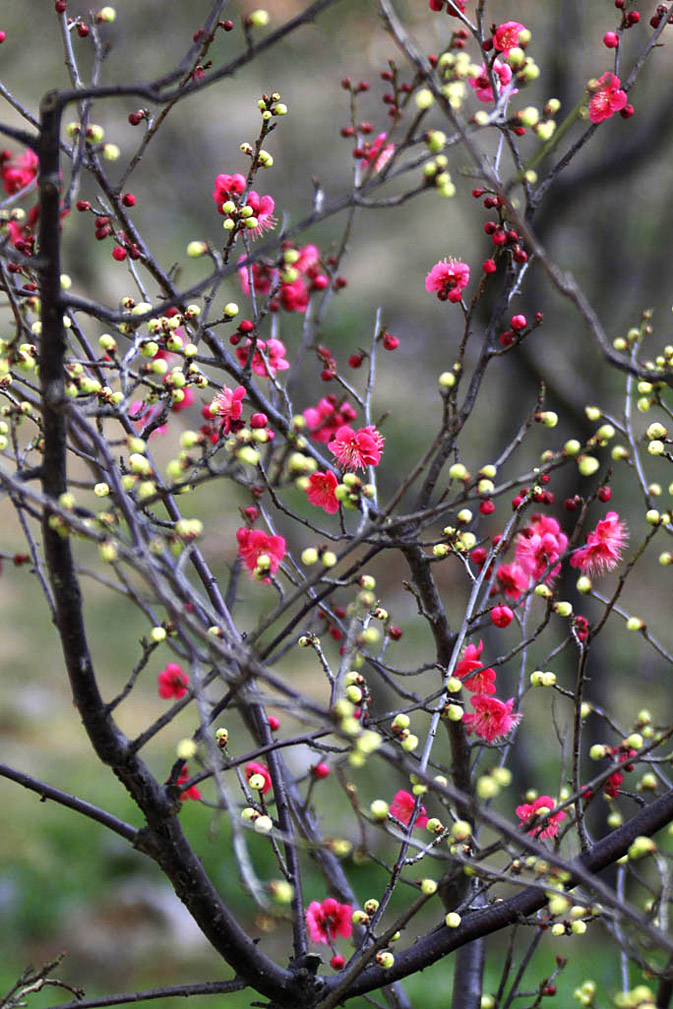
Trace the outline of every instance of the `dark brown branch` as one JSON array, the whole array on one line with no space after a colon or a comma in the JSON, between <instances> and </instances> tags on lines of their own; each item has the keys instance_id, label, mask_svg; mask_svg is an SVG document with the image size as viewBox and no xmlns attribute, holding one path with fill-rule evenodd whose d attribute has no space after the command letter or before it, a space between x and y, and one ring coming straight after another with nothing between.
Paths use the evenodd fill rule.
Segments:
<instances>
[{"instance_id":1,"label":"dark brown branch","mask_svg":"<svg viewBox=\"0 0 673 1009\"><path fill-rule=\"evenodd\" d=\"M137 829L106 811L55 787L47 784L21 771L15 769L5 764L0 764L0 776L9 779L38 794L43 801L49 799L69 808L99 823L134 844L138 833Z\"/></svg>"},{"instance_id":2,"label":"dark brown branch","mask_svg":"<svg viewBox=\"0 0 673 1009\"><path fill-rule=\"evenodd\" d=\"M530 886L510 898L464 915L458 928L452 929L442 926L420 939L411 947L396 956L394 965L387 973L388 980L399 980L419 971L466 944L514 924L524 916L532 915L547 904L547 897L541 888ZM673 790L657 800L622 826L594 845L591 850L571 864L584 880L587 873L598 873L624 855L635 838L640 835L651 836L673 820ZM370 968L355 981L348 995L354 997L380 987L380 970ZM662 933L659 941L661 945L673 949L673 945ZM573 876L566 885L570 887L579 881L579 876Z\"/></svg>"},{"instance_id":3,"label":"dark brown branch","mask_svg":"<svg viewBox=\"0 0 673 1009\"><path fill-rule=\"evenodd\" d=\"M149 989L94 998L78 1000L47 1007L47 1009L97 1009L101 1007L121 1005L151 1000L161 998L188 997L196 995L227 994L245 989L248 985L243 979L234 979L229 981L196 983L191 985L169 986L153 989Z\"/></svg>"}]
</instances>

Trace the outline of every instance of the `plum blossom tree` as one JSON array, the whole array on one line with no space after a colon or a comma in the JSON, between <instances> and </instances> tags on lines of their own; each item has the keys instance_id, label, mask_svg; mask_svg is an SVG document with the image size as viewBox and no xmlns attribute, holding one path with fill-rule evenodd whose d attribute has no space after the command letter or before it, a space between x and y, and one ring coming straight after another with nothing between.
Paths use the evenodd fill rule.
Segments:
<instances>
[{"instance_id":1,"label":"plum blossom tree","mask_svg":"<svg viewBox=\"0 0 673 1009\"><path fill-rule=\"evenodd\" d=\"M193 195L218 225L218 240L197 235L171 256L201 274L184 284L139 223L131 179L151 158L173 107L224 88L337 4L337 0L300 2L288 20L247 8L225 19L226 0L211 0L182 60L155 79L106 80L108 49L125 35L124 17L108 6L89 16L74 0L55 0L53 17L69 80L46 92L37 111L1 85L12 116L1 125L3 329L0 351L0 479L26 545L5 555L7 579L32 576L49 609L75 706L99 766L120 781L137 809L131 821L7 763L0 775L106 828L162 872L208 942L232 972L228 979L90 998L72 989L82 1009L181 995L248 995L275 1009L324 1009L382 998L398 1009L415 1006L414 978L432 969L450 972L453 1009L506 1009L522 997L534 1008L563 991L570 937L600 933L609 945L615 1005L665 1008L673 994L670 852L660 832L673 821L669 712L639 706L638 691L623 705L602 673L634 640L662 679L672 669L666 622L638 616L634 580L671 567L671 510L660 503L671 453L673 345L658 346L651 312L643 303L612 337L579 281L546 249L539 228L559 182L606 130L630 130L641 82L661 71L673 4L660 4L646 20L625 0L602 12L593 50L596 76L565 81L563 102L554 96L522 3L513 21L484 0L413 0L404 19L391 0L373 2L390 47L377 123L363 119L370 83L345 76L335 92L347 107L352 184L329 199L317 181L303 219L292 223L275 192L274 136L292 110L291 98L274 89L248 98L259 115L256 136L240 137L226 164L212 163L213 190ZM354 219L423 199L463 201L479 251L474 258L438 224L441 258L421 246L405 261L403 284L433 304L449 364L414 400L419 441L412 452L403 436L411 421L381 408L378 379L403 382L404 338L388 331L383 305L370 332L360 321L356 353L331 338L327 320L343 311ZM621 386L618 406L564 403L555 340L542 367L531 353L554 324L536 302L544 284L584 330L593 365ZM101 673L81 587L88 576L138 611L145 625L134 664L112 684ZM229 824L231 874L238 877L248 917L233 912L206 866L187 811L194 802ZM69 267L66 239L74 231L85 247L101 249L124 292L117 303ZM470 431L506 379L515 375L504 421L487 445ZM56 980L54 963L24 974L0 1004L9 1009ZM134 151L122 153L106 120L115 105L139 134ZM126 713L151 693L157 712L139 731ZM603 1006L593 977L573 990L579 1005ZM255 910L282 926L268 943L249 922ZM296 668L310 671L311 689L297 685ZM335 220L342 231L335 241L320 230ZM552 31L549 13L534 22ZM534 390L520 376L535 371Z\"/></svg>"}]
</instances>

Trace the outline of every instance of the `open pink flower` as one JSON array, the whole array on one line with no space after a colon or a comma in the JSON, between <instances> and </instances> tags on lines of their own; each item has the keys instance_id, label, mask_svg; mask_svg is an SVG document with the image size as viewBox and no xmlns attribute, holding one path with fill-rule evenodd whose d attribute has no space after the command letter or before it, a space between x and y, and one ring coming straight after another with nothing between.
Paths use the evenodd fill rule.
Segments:
<instances>
[{"instance_id":1,"label":"open pink flower","mask_svg":"<svg viewBox=\"0 0 673 1009\"><path fill-rule=\"evenodd\" d=\"M620 79L611 72L606 72L598 80L598 84L589 101L589 118L592 123L599 123L611 117L614 113L622 110L627 105L627 93L620 88Z\"/></svg>"},{"instance_id":2,"label":"open pink flower","mask_svg":"<svg viewBox=\"0 0 673 1009\"><path fill-rule=\"evenodd\" d=\"M248 229L247 233L254 238L261 237L268 230L272 230L276 224L276 219L272 216L275 208L275 203L272 197L268 195L264 195L260 196L256 191L252 190L248 193L246 200L246 205L252 208L254 217L258 220L257 228L252 229Z\"/></svg>"},{"instance_id":3,"label":"open pink flower","mask_svg":"<svg viewBox=\"0 0 673 1009\"><path fill-rule=\"evenodd\" d=\"M262 763L255 761L251 761L245 765L246 778L249 780L253 775L261 775L264 779L264 784L261 790L262 794L266 794L272 787L272 782L270 774L267 767Z\"/></svg>"},{"instance_id":4,"label":"open pink flower","mask_svg":"<svg viewBox=\"0 0 673 1009\"><path fill-rule=\"evenodd\" d=\"M535 815L545 816L555 808L555 801L547 795L538 797L532 804L522 804L516 808L516 815L521 819L523 827ZM547 817L545 826L537 826L527 832L541 840L557 836L560 823L566 818L565 812L559 811Z\"/></svg>"},{"instance_id":5,"label":"open pink flower","mask_svg":"<svg viewBox=\"0 0 673 1009\"><path fill-rule=\"evenodd\" d=\"M475 77L469 78L469 84L475 91L477 98L483 102L490 102L494 101L494 97L493 90L486 69L486 65L482 64L479 74ZM507 64L496 58L493 63L492 70L493 76L499 83L501 87L505 86L510 83L513 74L511 67ZM511 94L515 94L517 89L513 89Z\"/></svg>"},{"instance_id":6,"label":"open pink flower","mask_svg":"<svg viewBox=\"0 0 673 1009\"><path fill-rule=\"evenodd\" d=\"M516 602L529 587L530 579L527 573L515 562L501 565L497 569L496 574L497 586L496 590L504 591L505 597Z\"/></svg>"},{"instance_id":7,"label":"open pink flower","mask_svg":"<svg viewBox=\"0 0 673 1009\"><path fill-rule=\"evenodd\" d=\"M627 533L625 524L614 511L610 511L603 520L599 521L595 529L587 535L587 544L572 555L570 563L572 567L580 569L583 574L601 574L615 567L621 559L621 553L627 538Z\"/></svg>"},{"instance_id":8,"label":"open pink flower","mask_svg":"<svg viewBox=\"0 0 673 1009\"><path fill-rule=\"evenodd\" d=\"M327 898L321 902L315 901L310 903L306 913L306 923L311 940L315 943L329 944L338 936L349 938L352 934L352 905L338 903L334 898Z\"/></svg>"},{"instance_id":9,"label":"open pink flower","mask_svg":"<svg viewBox=\"0 0 673 1009\"><path fill-rule=\"evenodd\" d=\"M463 718L463 723L470 734L474 734L490 743L507 735L522 717L520 713L512 713L513 697L504 702L496 698L484 695L474 695L471 699L471 705L475 709L474 713L466 713Z\"/></svg>"},{"instance_id":10,"label":"open pink flower","mask_svg":"<svg viewBox=\"0 0 673 1009\"><path fill-rule=\"evenodd\" d=\"M405 790L401 790L396 793L390 806L390 814L407 826L410 823L416 801L412 794ZM425 807L421 805L417 816L414 822L414 828L426 828L428 821L427 813Z\"/></svg>"},{"instance_id":11,"label":"open pink flower","mask_svg":"<svg viewBox=\"0 0 673 1009\"><path fill-rule=\"evenodd\" d=\"M561 564L553 565L567 547L568 539L554 518L536 513L517 538L515 556L515 562L535 583L546 574L545 581L549 582L559 574Z\"/></svg>"},{"instance_id":12,"label":"open pink flower","mask_svg":"<svg viewBox=\"0 0 673 1009\"><path fill-rule=\"evenodd\" d=\"M245 526L238 529L236 536L239 546L239 555L253 576L257 570L260 557L266 558L268 562L265 569L274 575L286 553L286 540L281 536L268 534L263 531Z\"/></svg>"},{"instance_id":13,"label":"open pink flower","mask_svg":"<svg viewBox=\"0 0 673 1009\"><path fill-rule=\"evenodd\" d=\"M462 292L470 281L470 268L467 264L451 257L447 260L441 261L435 264L427 275L425 281L425 287L428 292L436 291L439 300L444 301L448 300L453 303L459 302L462 297Z\"/></svg>"},{"instance_id":14,"label":"open pink flower","mask_svg":"<svg viewBox=\"0 0 673 1009\"><path fill-rule=\"evenodd\" d=\"M338 429L333 440L329 442L328 448L335 456L340 466L345 470L354 470L370 466L377 466L380 461L384 442L384 438L374 425L368 425L355 431L347 425Z\"/></svg>"},{"instance_id":15,"label":"open pink flower","mask_svg":"<svg viewBox=\"0 0 673 1009\"><path fill-rule=\"evenodd\" d=\"M495 694L495 689L496 672L491 668L482 668L483 664L480 658L483 648L483 641L480 641L478 647L471 642L465 649L462 657L456 666L455 676L463 681L463 685L471 692L479 694Z\"/></svg>"},{"instance_id":16,"label":"open pink flower","mask_svg":"<svg viewBox=\"0 0 673 1009\"><path fill-rule=\"evenodd\" d=\"M246 232L254 238L260 237L265 231L274 228L276 223L273 213L275 206L273 198L267 195L261 196L254 190L250 190L245 198L246 203L242 204L239 198L246 188L246 178L239 173L232 175L221 174L216 177L213 198L217 205L219 214L225 214L222 208L224 203L231 201L238 206L244 205L250 207L258 223L257 227Z\"/></svg>"},{"instance_id":17,"label":"open pink flower","mask_svg":"<svg viewBox=\"0 0 673 1009\"><path fill-rule=\"evenodd\" d=\"M245 397L246 391L244 387L239 385L233 390L225 386L215 397L208 408L211 416L219 418L224 434L229 434L231 429L231 423L239 420L242 412L242 401Z\"/></svg>"},{"instance_id":18,"label":"open pink flower","mask_svg":"<svg viewBox=\"0 0 673 1009\"><path fill-rule=\"evenodd\" d=\"M323 508L327 514L335 514L339 509L339 502L336 497L335 491L338 484L337 478L331 471L323 472L317 471L308 477L309 485L306 492L310 503L316 507Z\"/></svg>"},{"instance_id":19,"label":"open pink flower","mask_svg":"<svg viewBox=\"0 0 673 1009\"><path fill-rule=\"evenodd\" d=\"M23 154L13 157L10 151L4 150L0 152L0 176L3 188L7 194L11 196L23 189L36 180L39 162L37 155L28 147Z\"/></svg>"},{"instance_id":20,"label":"open pink flower","mask_svg":"<svg viewBox=\"0 0 673 1009\"><path fill-rule=\"evenodd\" d=\"M201 798L201 794L198 788L194 784L180 793L180 801L192 800L199 801ZM189 779L189 774L187 764L184 764L176 783L178 787L186 783Z\"/></svg>"},{"instance_id":21,"label":"open pink flower","mask_svg":"<svg viewBox=\"0 0 673 1009\"><path fill-rule=\"evenodd\" d=\"M501 52L506 56L512 48L519 46L519 36L521 32L528 32L523 24L515 21L507 21L497 27L493 37L493 44L495 49Z\"/></svg>"},{"instance_id":22,"label":"open pink flower","mask_svg":"<svg viewBox=\"0 0 673 1009\"><path fill-rule=\"evenodd\" d=\"M187 692L189 681L188 675L184 672L179 664L171 662L157 676L159 696L164 699L181 699Z\"/></svg>"},{"instance_id":23,"label":"open pink flower","mask_svg":"<svg viewBox=\"0 0 673 1009\"><path fill-rule=\"evenodd\" d=\"M262 377L274 377L278 371L288 370L291 364L285 359L286 349L282 341L274 338L267 341L257 340L252 363L252 371ZM249 339L244 347L238 346L236 352L238 359L243 367L247 363L250 346L253 342Z\"/></svg>"},{"instance_id":24,"label":"open pink flower","mask_svg":"<svg viewBox=\"0 0 673 1009\"><path fill-rule=\"evenodd\" d=\"M331 441L339 428L348 424L357 417L357 412L350 404L344 401L339 403L335 395L331 394L320 399L316 406L308 408L302 413L308 429L307 433L317 442L326 443Z\"/></svg>"}]
</instances>

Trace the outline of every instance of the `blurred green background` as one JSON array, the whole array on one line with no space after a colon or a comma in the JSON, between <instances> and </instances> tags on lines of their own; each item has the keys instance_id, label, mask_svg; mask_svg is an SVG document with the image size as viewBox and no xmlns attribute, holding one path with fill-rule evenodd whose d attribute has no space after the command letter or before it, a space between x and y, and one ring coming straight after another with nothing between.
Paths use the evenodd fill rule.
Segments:
<instances>
[{"instance_id":1,"label":"blurred green background","mask_svg":"<svg viewBox=\"0 0 673 1009\"><path fill-rule=\"evenodd\" d=\"M351 143L338 135L348 121L347 96L338 83L346 75L372 83L359 114L382 132L387 124L379 74L398 53L380 26L374 3L346 0L241 72L173 110L128 187L137 197L134 219L165 269L179 261L181 285L203 276L203 265L185 260L184 249L192 238L220 242L221 222L210 196L215 175L246 170L238 144L256 137L258 95L278 89L291 111L268 143L276 165L266 177L280 218L294 223L310 211L314 178L324 187L327 203L348 188L352 171ZM151 863L97 826L0 780L6 819L0 838L0 991L8 987L29 961L37 965L66 950L61 976L92 994L229 976ZM368 345L379 305L387 328L402 341L399 349L379 362L375 416L390 412L384 430L395 457L381 469L382 497L394 489L440 419L435 376L453 363L460 318L423 291L423 278L435 261L451 254L472 263L474 276L489 250L481 228L488 216L470 196L464 154L450 156L457 197L443 202L430 193L395 209L358 215L344 267L350 286L334 300L321 334L344 368L348 354ZM607 122L549 193L535 224L548 248L580 281L611 336L623 335L648 307L654 309L651 356L670 339L670 239L673 205L668 197L673 128L673 66L666 48L654 54L632 93L635 118ZM7 563L0 587L3 615L3 701L0 719L3 760L138 823L135 812L115 778L96 768L68 690L53 628L34 578ZM545 324L523 349L494 368L485 394L466 429L461 452L471 470L497 456L535 402L537 382L545 376L549 407L562 415L559 430L535 434L511 473L530 465L541 449L592 433L583 406L596 401L606 412L622 410L623 379L607 370L579 321L534 265L515 310L545 313ZM601 44L602 33L617 26L614 5L609 1L503 2L490 4L492 20L521 19L534 33L530 50L543 72L526 105L557 95L567 111L578 101L586 80L610 68L612 55ZM105 82L143 79L165 72L183 55L208 8L208 2L118 0L116 23L103 31L112 44L101 76ZM3 0L0 74L6 87L34 113L44 92L67 83L51 0ZM642 640L620 634L618 644L597 643L590 692L628 722L645 698L661 723L670 720L670 690L661 666ZM104 688L114 694L137 659L146 620L90 578L85 596L94 656ZM227 902L264 938L265 949L283 955L285 926L250 918L250 903L241 892L225 824L195 803L186 803L182 815L187 831ZM77 292L112 304L135 290L124 265L111 262L109 244L93 242L89 221L73 212L64 225L65 266ZM509 817L527 787L554 791L559 777L558 754L547 751L548 701L529 697L512 788L498 801ZM616 959L598 925L588 941L543 939L535 983L553 970L556 953L571 957L559 985L569 1005L573 985L592 975L609 994L618 984ZM431 644L402 585L398 561L391 555L373 564L383 603L406 632L393 657L398 666L432 659ZM199 492L190 508L206 522L204 549L225 578L243 500L220 486ZM651 550L628 586L623 602L665 640L671 592ZM161 711L154 676L171 655L159 650L120 719L126 732L137 732ZM101 102L93 117L122 149L122 166L141 136L126 120L139 103L124 99ZM397 5L428 52L441 51L450 18L428 15L426 0L408 0ZM447 961L408 981L413 1003L428 1009L446 1005L452 965ZM643 508L628 473L616 471L613 499L628 519L634 544L644 534ZM296 394L295 407L301 410L331 389L318 383L319 365L310 359ZM194 729L188 714L151 751L152 766L169 767L178 737ZM362 900L381 888L381 869L346 861ZM7 555L25 548L12 511L3 505L0 547ZM450 568L440 582L451 618L458 622L465 596ZM326 251L339 242L344 221L333 218L305 235ZM311 661L292 657L292 682L322 696ZM241 32L219 35L209 54L216 65L240 52ZM383 771L378 779L368 771L356 780L365 802L391 789ZM647 15L626 37L622 57L627 68L647 37ZM489 941L487 991L496 985L504 949L501 937ZM304 0L269 0L273 27L304 8ZM341 794L330 779L324 816L337 832L342 815ZM573 469L560 475L553 488L558 502L583 488ZM265 841L254 837L250 845L262 880L273 874ZM262 587L247 587L250 625L268 602ZM285 316L281 334L293 356L302 320ZM74 36L73 44L86 76L91 44ZM228 3L223 15L237 19L258 4ZM308 900L324 895L322 881L309 875ZM56 990L34 997L37 1007L62 1000ZM232 1009L250 1004L246 992L225 999ZM69 15L87 15L87 4L69 0ZM560 679L571 674L564 658L555 665ZM18 124L18 116L5 104L3 121ZM649 477L667 483L663 470L652 465ZM242 301L235 278L225 296ZM198 424L197 407L179 422ZM560 704L556 713L561 728L569 715ZM82 549L82 561L95 565L94 553ZM506 672L513 690L519 670ZM80 198L94 195L85 180Z\"/></svg>"}]
</instances>

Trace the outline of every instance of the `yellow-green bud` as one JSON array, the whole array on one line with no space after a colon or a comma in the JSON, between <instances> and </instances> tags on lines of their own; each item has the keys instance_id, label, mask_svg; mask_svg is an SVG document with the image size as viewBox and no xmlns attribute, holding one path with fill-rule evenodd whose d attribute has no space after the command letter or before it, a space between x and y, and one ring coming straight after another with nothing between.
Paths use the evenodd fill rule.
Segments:
<instances>
[{"instance_id":1,"label":"yellow-green bud","mask_svg":"<svg viewBox=\"0 0 673 1009\"><path fill-rule=\"evenodd\" d=\"M449 912L445 917L445 925L449 928L456 928L460 926L462 920L460 915L456 912Z\"/></svg>"},{"instance_id":2,"label":"yellow-green bud","mask_svg":"<svg viewBox=\"0 0 673 1009\"><path fill-rule=\"evenodd\" d=\"M434 894L437 890L437 884L435 880L428 878L426 878L421 881L421 890L425 895L430 896Z\"/></svg>"},{"instance_id":3,"label":"yellow-green bud","mask_svg":"<svg viewBox=\"0 0 673 1009\"><path fill-rule=\"evenodd\" d=\"M188 760L193 758L197 752L198 748L197 743L192 739L186 738L179 741L176 748L176 752L178 757L183 760Z\"/></svg>"},{"instance_id":4,"label":"yellow-green bud","mask_svg":"<svg viewBox=\"0 0 673 1009\"><path fill-rule=\"evenodd\" d=\"M382 821L387 818L389 811L389 807L388 803L381 799L376 799L370 805L370 813L375 820Z\"/></svg>"},{"instance_id":5,"label":"yellow-green bud","mask_svg":"<svg viewBox=\"0 0 673 1009\"><path fill-rule=\"evenodd\" d=\"M584 455L580 455L578 459L578 467L579 473L583 476L590 476L596 473L600 467L600 463L598 459L592 456Z\"/></svg>"},{"instance_id":6,"label":"yellow-green bud","mask_svg":"<svg viewBox=\"0 0 673 1009\"><path fill-rule=\"evenodd\" d=\"M265 27L269 24L270 18L268 11L263 9L259 9L252 12L247 19L247 23L250 27L259 28Z\"/></svg>"}]
</instances>

